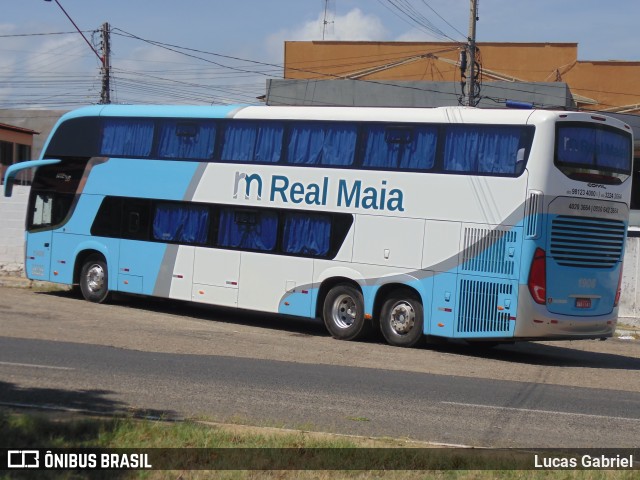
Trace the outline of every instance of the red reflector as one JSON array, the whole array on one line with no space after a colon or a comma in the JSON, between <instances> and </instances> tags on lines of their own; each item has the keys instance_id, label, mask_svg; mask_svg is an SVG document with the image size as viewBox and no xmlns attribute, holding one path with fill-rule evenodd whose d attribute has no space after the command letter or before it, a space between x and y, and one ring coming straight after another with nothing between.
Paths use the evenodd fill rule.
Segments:
<instances>
[{"instance_id":1,"label":"red reflector","mask_svg":"<svg viewBox=\"0 0 640 480\"><path fill-rule=\"evenodd\" d=\"M606 121L606 118L604 117L592 115L591 117L593 120L602 121Z\"/></svg>"},{"instance_id":2,"label":"red reflector","mask_svg":"<svg viewBox=\"0 0 640 480\"><path fill-rule=\"evenodd\" d=\"M590 298L577 298L576 301L576 308L581 308L586 309L591 308L592 304L592 302Z\"/></svg>"},{"instance_id":3,"label":"red reflector","mask_svg":"<svg viewBox=\"0 0 640 480\"><path fill-rule=\"evenodd\" d=\"M534 319L534 321L533 319L534 323L544 323L543 320Z\"/></svg>"}]
</instances>

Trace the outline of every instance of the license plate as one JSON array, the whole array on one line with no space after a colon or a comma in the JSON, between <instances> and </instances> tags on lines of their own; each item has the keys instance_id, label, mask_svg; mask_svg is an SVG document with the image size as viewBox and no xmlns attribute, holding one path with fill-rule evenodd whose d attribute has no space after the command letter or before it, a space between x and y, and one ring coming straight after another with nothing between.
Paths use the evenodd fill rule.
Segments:
<instances>
[{"instance_id":1,"label":"license plate","mask_svg":"<svg viewBox=\"0 0 640 480\"><path fill-rule=\"evenodd\" d=\"M586 309L591 308L592 304L592 302L590 298L580 298L576 299L576 308Z\"/></svg>"}]
</instances>

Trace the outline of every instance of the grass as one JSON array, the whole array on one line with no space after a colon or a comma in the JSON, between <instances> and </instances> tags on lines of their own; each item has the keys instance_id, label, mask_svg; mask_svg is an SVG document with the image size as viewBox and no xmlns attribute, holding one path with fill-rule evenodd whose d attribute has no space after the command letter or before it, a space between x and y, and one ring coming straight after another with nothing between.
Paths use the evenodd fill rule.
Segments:
<instances>
[{"instance_id":1,"label":"grass","mask_svg":"<svg viewBox=\"0 0 640 480\"><path fill-rule=\"evenodd\" d=\"M412 479L433 478L447 480L495 479L524 480L546 478L557 480L599 480L636 478L637 471L549 471L511 470L513 462L501 459L491 466L500 470L459 470L467 465L468 458L458 450L444 449L415 449L427 445L396 439L383 439L341 436L328 434L231 424L214 424L207 422L167 422L126 418L92 417L64 413L0 410L0 446L6 448L129 448L137 450L151 448L230 449L225 453L227 464L239 470L189 470L188 466L183 470L117 471L76 471L0 472L0 478L57 478L72 479L95 478L196 479L212 478L235 479L247 478L302 479ZM283 456L291 459L294 465L300 465L300 457L318 470L269 470L270 466L283 463ZM419 469L425 459L437 470L374 470L370 468L394 465L412 465ZM211 461L211 451L189 450L189 455L194 459ZM248 458L256 465L265 465L268 470L240 470ZM363 470L333 470L342 465L359 466ZM167 455L175 454L176 450L167 450ZM322 465L327 465L330 470L321 470ZM353 421L367 421L363 417Z\"/></svg>"}]
</instances>

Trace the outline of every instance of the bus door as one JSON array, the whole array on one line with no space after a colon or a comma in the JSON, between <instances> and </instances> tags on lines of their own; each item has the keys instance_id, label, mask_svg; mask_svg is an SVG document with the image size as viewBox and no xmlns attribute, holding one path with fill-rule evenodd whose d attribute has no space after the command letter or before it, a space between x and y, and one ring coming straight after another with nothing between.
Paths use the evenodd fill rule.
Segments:
<instances>
[{"instance_id":1,"label":"bus door","mask_svg":"<svg viewBox=\"0 0 640 480\"><path fill-rule=\"evenodd\" d=\"M25 264L25 271L28 279L50 281L51 246L52 242L52 232L51 225L55 223L53 220L56 200L53 193L45 192L40 192L32 195L29 207L28 220L29 230L26 235Z\"/></svg>"}]
</instances>

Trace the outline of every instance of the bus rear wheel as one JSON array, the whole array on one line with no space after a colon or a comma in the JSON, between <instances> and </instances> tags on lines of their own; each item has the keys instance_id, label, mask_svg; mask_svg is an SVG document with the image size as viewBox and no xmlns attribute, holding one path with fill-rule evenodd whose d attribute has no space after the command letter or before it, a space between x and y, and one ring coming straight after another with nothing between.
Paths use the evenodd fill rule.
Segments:
<instances>
[{"instance_id":1,"label":"bus rear wheel","mask_svg":"<svg viewBox=\"0 0 640 480\"><path fill-rule=\"evenodd\" d=\"M339 284L331 289L328 293L325 299L323 309L323 317L325 325L328 330L333 337L340 340L354 340L362 338L368 333L370 322L367 322L364 317L364 302L362 292L353 286L346 284Z\"/></svg>"},{"instance_id":2,"label":"bus rear wheel","mask_svg":"<svg viewBox=\"0 0 640 480\"><path fill-rule=\"evenodd\" d=\"M108 284L108 271L106 262L101 256L93 255L85 260L82 267L79 280L81 293L86 300L96 303L102 303L106 301L109 295Z\"/></svg>"},{"instance_id":3,"label":"bus rear wheel","mask_svg":"<svg viewBox=\"0 0 640 480\"><path fill-rule=\"evenodd\" d=\"M423 337L423 308L422 304L415 294L408 292L398 291L392 293L385 301L381 310L380 321L380 328L385 339L390 345L409 348L417 346Z\"/></svg>"}]
</instances>

